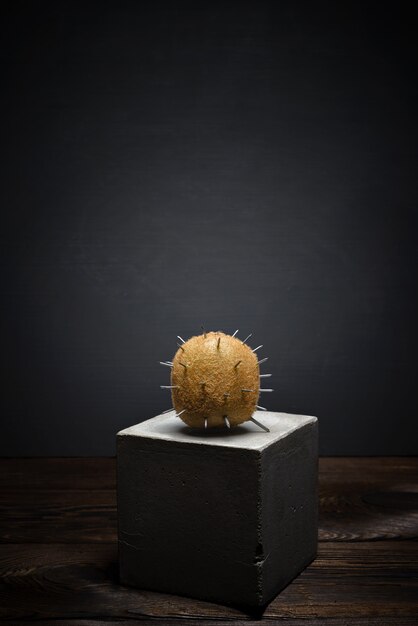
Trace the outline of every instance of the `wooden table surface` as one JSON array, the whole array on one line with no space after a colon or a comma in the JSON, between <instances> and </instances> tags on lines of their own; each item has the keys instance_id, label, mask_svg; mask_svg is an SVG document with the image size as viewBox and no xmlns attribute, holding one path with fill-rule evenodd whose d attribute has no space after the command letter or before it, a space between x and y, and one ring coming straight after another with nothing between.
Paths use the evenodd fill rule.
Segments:
<instances>
[{"instance_id":1,"label":"wooden table surface","mask_svg":"<svg viewBox=\"0 0 418 626\"><path fill-rule=\"evenodd\" d=\"M285 626L389 625L418 624L418 458L321 458L320 463L320 521L318 558L269 604L262 615L251 615L237 607L232 608L197 600L123 587L118 584L115 490L115 460L107 458L58 459L0 459L0 619L10 624L25 624L36 619L36 624L84 626L103 624L130 625L134 623L176 625L184 621L190 624L249 624L260 619Z\"/></svg>"}]
</instances>

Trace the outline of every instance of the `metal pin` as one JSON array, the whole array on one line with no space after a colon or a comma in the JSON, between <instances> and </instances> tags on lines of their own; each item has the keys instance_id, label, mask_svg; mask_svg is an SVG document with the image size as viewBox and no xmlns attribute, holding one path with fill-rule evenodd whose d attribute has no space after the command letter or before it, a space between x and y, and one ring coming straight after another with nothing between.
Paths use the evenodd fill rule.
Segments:
<instances>
[{"instance_id":1,"label":"metal pin","mask_svg":"<svg viewBox=\"0 0 418 626\"><path fill-rule=\"evenodd\" d=\"M260 345L251 351L254 353L258 350L263 347L263 344Z\"/></svg>"},{"instance_id":2,"label":"metal pin","mask_svg":"<svg viewBox=\"0 0 418 626\"><path fill-rule=\"evenodd\" d=\"M160 388L165 389L171 389L178 388L178 385L160 385Z\"/></svg>"},{"instance_id":3,"label":"metal pin","mask_svg":"<svg viewBox=\"0 0 418 626\"><path fill-rule=\"evenodd\" d=\"M217 349L219 349L220 345L221 337L219 337L218 340L217 345Z\"/></svg>"},{"instance_id":4,"label":"metal pin","mask_svg":"<svg viewBox=\"0 0 418 626\"><path fill-rule=\"evenodd\" d=\"M181 336L177 336L177 337L184 345L185 341Z\"/></svg>"},{"instance_id":5,"label":"metal pin","mask_svg":"<svg viewBox=\"0 0 418 626\"><path fill-rule=\"evenodd\" d=\"M256 408L263 411L267 411L267 409L266 408L259 405L256 405Z\"/></svg>"},{"instance_id":6,"label":"metal pin","mask_svg":"<svg viewBox=\"0 0 418 626\"><path fill-rule=\"evenodd\" d=\"M182 345L177 343L177 345L184 353L185 351L185 350Z\"/></svg>"},{"instance_id":7,"label":"metal pin","mask_svg":"<svg viewBox=\"0 0 418 626\"><path fill-rule=\"evenodd\" d=\"M268 374L260 374L259 377L261 378L265 378L270 377L273 375L270 373L266 373Z\"/></svg>"},{"instance_id":8,"label":"metal pin","mask_svg":"<svg viewBox=\"0 0 418 626\"><path fill-rule=\"evenodd\" d=\"M241 389L242 392L255 392L255 390L251 389Z\"/></svg>"},{"instance_id":9,"label":"metal pin","mask_svg":"<svg viewBox=\"0 0 418 626\"><path fill-rule=\"evenodd\" d=\"M178 363L186 369L188 368L188 365L185 364L181 362Z\"/></svg>"},{"instance_id":10,"label":"metal pin","mask_svg":"<svg viewBox=\"0 0 418 626\"><path fill-rule=\"evenodd\" d=\"M259 365L263 363L268 360L269 357L266 357L262 359L257 362Z\"/></svg>"},{"instance_id":11,"label":"metal pin","mask_svg":"<svg viewBox=\"0 0 418 626\"><path fill-rule=\"evenodd\" d=\"M252 333L251 333L245 338L247 339L244 339L242 343L243 343L243 344L247 342L247 341L252 335Z\"/></svg>"},{"instance_id":12,"label":"metal pin","mask_svg":"<svg viewBox=\"0 0 418 626\"><path fill-rule=\"evenodd\" d=\"M236 335L239 331L239 329L238 329L233 333L232 337L235 337Z\"/></svg>"},{"instance_id":13,"label":"metal pin","mask_svg":"<svg viewBox=\"0 0 418 626\"><path fill-rule=\"evenodd\" d=\"M270 430L265 426L256 420L255 418L251 417L250 420L251 421L258 426L263 430L266 432L270 432Z\"/></svg>"},{"instance_id":14,"label":"metal pin","mask_svg":"<svg viewBox=\"0 0 418 626\"><path fill-rule=\"evenodd\" d=\"M271 389L259 389L260 394L262 392L272 392L275 390Z\"/></svg>"},{"instance_id":15,"label":"metal pin","mask_svg":"<svg viewBox=\"0 0 418 626\"><path fill-rule=\"evenodd\" d=\"M162 365L170 367L173 367L173 364L170 362L158 362Z\"/></svg>"},{"instance_id":16,"label":"metal pin","mask_svg":"<svg viewBox=\"0 0 418 626\"><path fill-rule=\"evenodd\" d=\"M227 416L223 416L224 418L225 423L228 428L231 428L231 426Z\"/></svg>"},{"instance_id":17,"label":"metal pin","mask_svg":"<svg viewBox=\"0 0 418 626\"><path fill-rule=\"evenodd\" d=\"M235 365L234 368L237 368L238 366L242 361L243 360L239 360Z\"/></svg>"},{"instance_id":18,"label":"metal pin","mask_svg":"<svg viewBox=\"0 0 418 626\"><path fill-rule=\"evenodd\" d=\"M163 414L174 411L175 410L172 406L172 408L170 408L162 412L162 414Z\"/></svg>"}]
</instances>

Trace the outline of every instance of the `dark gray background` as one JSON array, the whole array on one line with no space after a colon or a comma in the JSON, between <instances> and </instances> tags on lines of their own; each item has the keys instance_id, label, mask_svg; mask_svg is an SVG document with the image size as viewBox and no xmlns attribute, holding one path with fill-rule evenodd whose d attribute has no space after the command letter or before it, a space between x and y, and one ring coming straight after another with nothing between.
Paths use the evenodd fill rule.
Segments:
<instances>
[{"instance_id":1,"label":"dark gray background","mask_svg":"<svg viewBox=\"0 0 418 626\"><path fill-rule=\"evenodd\" d=\"M402 4L263 2L41 2L11 3L2 20L3 111L2 222L2 400L1 455L113 455L116 431L170 407L169 393L158 389L169 377L157 361L173 357L178 333L187 339L205 324L208 329L254 333L254 344L264 343L262 355L271 357L263 369L273 373L274 394L262 400L272 410L319 415L322 454L417 454L416 236L417 158L415 35L412 17Z\"/></svg>"}]
</instances>

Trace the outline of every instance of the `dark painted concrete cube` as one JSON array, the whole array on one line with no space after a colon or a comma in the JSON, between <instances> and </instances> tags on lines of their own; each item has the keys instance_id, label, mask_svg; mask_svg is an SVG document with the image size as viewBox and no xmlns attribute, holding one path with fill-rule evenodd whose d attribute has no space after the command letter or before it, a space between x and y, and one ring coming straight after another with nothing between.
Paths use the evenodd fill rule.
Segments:
<instances>
[{"instance_id":1,"label":"dark painted concrete cube","mask_svg":"<svg viewBox=\"0 0 418 626\"><path fill-rule=\"evenodd\" d=\"M270 429L270 434L260 430L251 422L227 431L199 431L188 428L172 412L155 417L118 433L118 506L120 579L122 583L146 589L204 599L227 604L262 606L268 602L316 557L317 545L317 419L313 417L269 412L257 413L256 417Z\"/></svg>"}]
</instances>

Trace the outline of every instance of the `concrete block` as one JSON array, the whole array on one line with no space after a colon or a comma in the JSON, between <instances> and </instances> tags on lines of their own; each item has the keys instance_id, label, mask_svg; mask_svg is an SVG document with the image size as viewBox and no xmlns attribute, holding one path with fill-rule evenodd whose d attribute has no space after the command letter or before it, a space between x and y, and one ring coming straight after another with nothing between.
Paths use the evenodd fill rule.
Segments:
<instances>
[{"instance_id":1,"label":"concrete block","mask_svg":"<svg viewBox=\"0 0 418 626\"><path fill-rule=\"evenodd\" d=\"M316 417L259 411L255 417L271 429L268 434L250 422L230 430L204 432L189 428L171 413L160 415L118 433L118 509L120 582L131 586L203 599L226 604L264 606L316 557L317 545L317 421Z\"/></svg>"}]
</instances>

